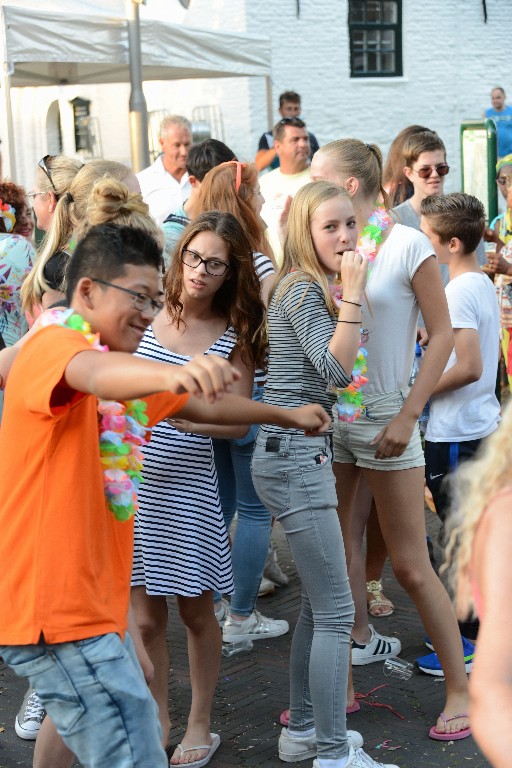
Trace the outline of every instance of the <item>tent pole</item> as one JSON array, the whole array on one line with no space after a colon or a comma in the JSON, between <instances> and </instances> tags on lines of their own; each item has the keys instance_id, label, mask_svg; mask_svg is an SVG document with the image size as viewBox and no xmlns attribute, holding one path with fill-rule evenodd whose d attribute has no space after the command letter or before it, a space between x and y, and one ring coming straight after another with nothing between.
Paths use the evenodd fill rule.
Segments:
<instances>
[{"instance_id":1,"label":"tent pole","mask_svg":"<svg viewBox=\"0 0 512 768\"><path fill-rule=\"evenodd\" d=\"M129 102L132 169L135 173L150 165L148 139L148 122L147 107L142 85L142 72L139 13L139 5L146 0L127 0L129 51L129 58L131 89Z\"/></svg>"},{"instance_id":2,"label":"tent pole","mask_svg":"<svg viewBox=\"0 0 512 768\"><path fill-rule=\"evenodd\" d=\"M1 99L2 105L0 122L1 126L1 134L3 146L1 169L2 178L9 178L14 180L16 166L13 136L13 125L11 99L10 89L12 69L7 59L7 51L4 10L0 5L0 31L1 71L0 75L1 81Z\"/></svg>"},{"instance_id":3,"label":"tent pole","mask_svg":"<svg viewBox=\"0 0 512 768\"><path fill-rule=\"evenodd\" d=\"M268 128L271 132L274 124L273 117L273 108L272 87L271 76L267 75L265 78L266 91L267 113L267 120Z\"/></svg>"}]
</instances>

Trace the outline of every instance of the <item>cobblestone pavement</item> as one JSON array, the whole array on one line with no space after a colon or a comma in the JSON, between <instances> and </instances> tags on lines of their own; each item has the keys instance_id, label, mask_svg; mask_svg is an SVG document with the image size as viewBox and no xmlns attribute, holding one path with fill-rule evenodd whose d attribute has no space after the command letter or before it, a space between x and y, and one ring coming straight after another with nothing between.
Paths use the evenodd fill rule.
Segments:
<instances>
[{"instance_id":1,"label":"cobblestone pavement","mask_svg":"<svg viewBox=\"0 0 512 768\"><path fill-rule=\"evenodd\" d=\"M457 742L435 742L428 738L428 729L435 722L443 703L443 681L416 671L407 682L384 677L381 663L354 668L356 691L364 695L381 685L370 697L361 700L361 711L348 716L349 727L362 733L365 740L365 750L375 759L405 768L484 768L489 765L471 737ZM278 715L288 705L288 680L287 667L291 634L271 640L255 642L253 650L223 661L214 709L212 730L221 734L222 745L210 763L211 768L226 768L260 766L275 768L283 765L277 755L277 742L280 731ZM17 679L0 661L0 768L29 768L32 764L33 743L21 740L14 733L13 723L24 694L25 681ZM374 620L377 630L384 634L400 636L402 644L401 657L409 661L427 652L423 643L424 631L412 604L397 584L387 565L384 579L385 593L393 599L396 609L394 616ZM185 635L171 600L169 639L172 656L170 706L174 725L172 735L173 743L178 743L185 726L190 697ZM276 525L276 539L282 565L290 578L290 584L259 600L258 609L267 615L288 620L292 628L297 618L299 599L299 582L281 529ZM433 516L428 514L429 531L436 525ZM308 760L299 765L310 768L312 761Z\"/></svg>"}]
</instances>

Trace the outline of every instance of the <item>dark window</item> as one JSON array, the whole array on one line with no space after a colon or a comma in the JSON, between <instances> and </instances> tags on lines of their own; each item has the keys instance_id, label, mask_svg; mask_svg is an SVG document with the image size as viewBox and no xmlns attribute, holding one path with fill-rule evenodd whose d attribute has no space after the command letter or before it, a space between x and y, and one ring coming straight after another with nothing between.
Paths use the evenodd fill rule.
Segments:
<instances>
[{"instance_id":1,"label":"dark window","mask_svg":"<svg viewBox=\"0 0 512 768\"><path fill-rule=\"evenodd\" d=\"M402 36L401 32L402 18L402 0L349 0L349 24L351 77L390 77L402 75Z\"/></svg>"}]
</instances>

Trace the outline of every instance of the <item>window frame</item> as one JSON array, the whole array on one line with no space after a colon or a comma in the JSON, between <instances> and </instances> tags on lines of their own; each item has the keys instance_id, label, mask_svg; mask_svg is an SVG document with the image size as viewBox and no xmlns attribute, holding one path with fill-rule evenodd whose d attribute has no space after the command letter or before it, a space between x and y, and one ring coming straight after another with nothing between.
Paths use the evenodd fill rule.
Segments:
<instances>
[{"instance_id":1,"label":"window frame","mask_svg":"<svg viewBox=\"0 0 512 768\"><path fill-rule=\"evenodd\" d=\"M351 22L352 2L361 2L361 0L348 0L348 21L350 64L350 78L358 79L365 78L392 78L403 77L402 23L403 16L402 9L402 0L390 0L396 3L397 15L396 23L384 22ZM395 61L395 67L393 72L357 71L354 70L354 60L356 53L353 40L353 33L356 31L376 31L394 30L395 34L395 45L394 49ZM360 49L357 49L357 53L360 53ZM385 0L379 0L380 3Z\"/></svg>"}]
</instances>

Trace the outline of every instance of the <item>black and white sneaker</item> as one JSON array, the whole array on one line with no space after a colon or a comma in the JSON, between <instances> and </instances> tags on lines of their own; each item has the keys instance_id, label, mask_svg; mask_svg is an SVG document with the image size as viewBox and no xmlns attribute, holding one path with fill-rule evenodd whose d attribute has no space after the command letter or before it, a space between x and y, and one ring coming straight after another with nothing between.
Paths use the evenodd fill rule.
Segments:
<instances>
[{"instance_id":1,"label":"black and white sneaker","mask_svg":"<svg viewBox=\"0 0 512 768\"><path fill-rule=\"evenodd\" d=\"M367 644L360 644L353 640L352 643L352 664L355 666L368 664L385 660L385 659L399 655L401 648L401 642L396 638L383 636L375 631L373 625L370 624L371 638Z\"/></svg>"}]
</instances>

